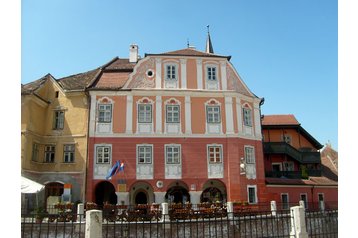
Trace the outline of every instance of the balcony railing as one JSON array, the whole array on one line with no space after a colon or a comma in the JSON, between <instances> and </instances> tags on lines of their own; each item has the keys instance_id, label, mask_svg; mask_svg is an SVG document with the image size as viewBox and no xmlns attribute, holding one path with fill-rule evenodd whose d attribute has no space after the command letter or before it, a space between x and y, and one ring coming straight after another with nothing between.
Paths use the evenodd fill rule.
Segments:
<instances>
[{"instance_id":1,"label":"balcony railing","mask_svg":"<svg viewBox=\"0 0 358 238\"><path fill-rule=\"evenodd\" d=\"M266 177L280 178L297 179L303 179L308 178L303 175L302 171L266 171L265 174ZM308 177L309 176L321 176L321 170L307 170Z\"/></svg>"},{"instance_id":2,"label":"balcony railing","mask_svg":"<svg viewBox=\"0 0 358 238\"><path fill-rule=\"evenodd\" d=\"M300 163L306 164L311 163L320 163L321 161L320 153L318 152L307 152L299 151L299 150L284 142L265 142L263 143L264 147L264 153L267 154L285 154L291 157Z\"/></svg>"}]
</instances>

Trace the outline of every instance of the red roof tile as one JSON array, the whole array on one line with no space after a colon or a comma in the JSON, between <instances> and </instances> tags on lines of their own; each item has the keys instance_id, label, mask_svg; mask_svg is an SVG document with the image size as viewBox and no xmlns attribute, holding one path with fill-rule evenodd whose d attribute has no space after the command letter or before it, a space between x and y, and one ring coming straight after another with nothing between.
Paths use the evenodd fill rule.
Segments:
<instances>
[{"instance_id":1,"label":"red roof tile","mask_svg":"<svg viewBox=\"0 0 358 238\"><path fill-rule=\"evenodd\" d=\"M188 48L183 49L174 51L166 52L158 54L145 54L145 56L150 55L160 55L185 56L190 56L213 57L228 58L226 59L230 60L231 56L225 56L208 53L196 50L197 49Z\"/></svg>"},{"instance_id":2,"label":"red roof tile","mask_svg":"<svg viewBox=\"0 0 358 238\"><path fill-rule=\"evenodd\" d=\"M99 79L95 86L95 88L104 88L108 89L113 88L122 88L128 79L129 77L130 72L104 72L100 78Z\"/></svg>"},{"instance_id":3,"label":"red roof tile","mask_svg":"<svg viewBox=\"0 0 358 238\"><path fill-rule=\"evenodd\" d=\"M107 70L115 70L122 71L120 70L129 71L133 71L134 66L135 68L136 63L131 63L130 64L129 59L119 58L115 58L114 60L104 67Z\"/></svg>"},{"instance_id":4,"label":"red roof tile","mask_svg":"<svg viewBox=\"0 0 358 238\"><path fill-rule=\"evenodd\" d=\"M288 115L264 115L262 121L262 125L300 125L300 124L297 120L294 115L290 114L286 114Z\"/></svg>"}]
</instances>

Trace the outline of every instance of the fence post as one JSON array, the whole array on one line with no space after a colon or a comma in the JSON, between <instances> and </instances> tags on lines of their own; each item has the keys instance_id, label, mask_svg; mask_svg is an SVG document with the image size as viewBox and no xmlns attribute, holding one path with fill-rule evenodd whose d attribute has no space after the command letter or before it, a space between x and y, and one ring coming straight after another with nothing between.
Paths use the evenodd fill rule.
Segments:
<instances>
[{"instance_id":1,"label":"fence post","mask_svg":"<svg viewBox=\"0 0 358 238\"><path fill-rule=\"evenodd\" d=\"M325 205L324 201L319 201L319 207L321 211L324 211L325 209Z\"/></svg>"},{"instance_id":2,"label":"fence post","mask_svg":"<svg viewBox=\"0 0 358 238\"><path fill-rule=\"evenodd\" d=\"M302 200L299 201L299 206L303 207L305 209L306 208L305 204L306 203Z\"/></svg>"},{"instance_id":3,"label":"fence post","mask_svg":"<svg viewBox=\"0 0 358 238\"><path fill-rule=\"evenodd\" d=\"M272 201L270 202L271 208L271 210L272 216L276 216L277 207L276 202L277 201Z\"/></svg>"},{"instance_id":4,"label":"fence post","mask_svg":"<svg viewBox=\"0 0 358 238\"><path fill-rule=\"evenodd\" d=\"M304 207L300 206L294 206L296 207L291 207L290 211L291 217L291 228L290 237L295 238L308 238L308 234L306 230L305 216L305 212Z\"/></svg>"},{"instance_id":5,"label":"fence post","mask_svg":"<svg viewBox=\"0 0 358 238\"><path fill-rule=\"evenodd\" d=\"M83 214L84 216L84 205L83 203L79 203L77 206L77 221L82 221L84 217Z\"/></svg>"},{"instance_id":6,"label":"fence post","mask_svg":"<svg viewBox=\"0 0 358 238\"><path fill-rule=\"evenodd\" d=\"M86 223L85 238L97 238L102 237L102 211L98 210L89 210L91 211L86 211Z\"/></svg>"},{"instance_id":7,"label":"fence post","mask_svg":"<svg viewBox=\"0 0 358 238\"><path fill-rule=\"evenodd\" d=\"M164 224L164 229L169 229L170 227L170 223L169 212L169 208L168 203L163 203L161 204L162 206L162 215L161 222L163 222ZM169 222L169 223L165 223L167 222Z\"/></svg>"},{"instance_id":8,"label":"fence post","mask_svg":"<svg viewBox=\"0 0 358 238\"><path fill-rule=\"evenodd\" d=\"M233 202L227 202L227 211L228 217L229 219L233 219L234 215L233 217L234 213L234 209Z\"/></svg>"}]
</instances>

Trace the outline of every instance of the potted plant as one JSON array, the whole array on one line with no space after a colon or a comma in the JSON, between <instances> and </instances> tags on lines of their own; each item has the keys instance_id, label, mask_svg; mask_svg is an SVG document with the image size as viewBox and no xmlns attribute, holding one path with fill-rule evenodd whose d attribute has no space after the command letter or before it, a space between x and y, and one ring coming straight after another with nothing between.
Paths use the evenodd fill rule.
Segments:
<instances>
[{"instance_id":1,"label":"potted plant","mask_svg":"<svg viewBox=\"0 0 358 238\"><path fill-rule=\"evenodd\" d=\"M36 223L42 223L42 221L46 214L44 208L40 207L37 207L34 212L35 217L36 221Z\"/></svg>"}]
</instances>

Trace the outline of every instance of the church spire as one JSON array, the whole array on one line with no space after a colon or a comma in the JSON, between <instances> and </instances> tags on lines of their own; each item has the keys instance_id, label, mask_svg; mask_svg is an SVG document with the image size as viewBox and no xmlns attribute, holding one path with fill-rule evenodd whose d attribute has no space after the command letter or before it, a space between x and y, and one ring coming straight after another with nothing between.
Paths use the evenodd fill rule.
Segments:
<instances>
[{"instance_id":1,"label":"church spire","mask_svg":"<svg viewBox=\"0 0 358 238\"><path fill-rule=\"evenodd\" d=\"M207 29L208 33L206 44L206 48L205 52L208 53L214 53L214 52L211 41L209 29L209 25L207 25Z\"/></svg>"}]
</instances>

